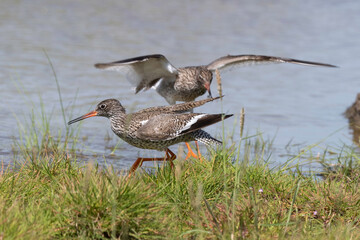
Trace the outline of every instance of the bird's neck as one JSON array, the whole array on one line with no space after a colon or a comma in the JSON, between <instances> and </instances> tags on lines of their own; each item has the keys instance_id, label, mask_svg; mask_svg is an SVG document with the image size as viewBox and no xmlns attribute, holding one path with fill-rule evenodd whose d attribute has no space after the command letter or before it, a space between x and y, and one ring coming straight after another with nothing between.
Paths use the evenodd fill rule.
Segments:
<instances>
[{"instance_id":1,"label":"bird's neck","mask_svg":"<svg viewBox=\"0 0 360 240\"><path fill-rule=\"evenodd\" d=\"M123 129L126 124L127 114L126 114L123 112L118 112L113 115L109 117L111 124L112 129L114 130L118 130Z\"/></svg>"}]
</instances>

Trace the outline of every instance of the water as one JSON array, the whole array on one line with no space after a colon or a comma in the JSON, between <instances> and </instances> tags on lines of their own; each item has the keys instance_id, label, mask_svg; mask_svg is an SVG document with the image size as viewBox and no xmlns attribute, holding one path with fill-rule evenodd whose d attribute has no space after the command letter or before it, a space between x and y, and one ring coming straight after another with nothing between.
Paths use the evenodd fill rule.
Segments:
<instances>
[{"instance_id":1,"label":"water","mask_svg":"<svg viewBox=\"0 0 360 240\"><path fill-rule=\"evenodd\" d=\"M32 106L40 106L40 97L44 100L46 113L52 114L52 127L55 132L64 126L55 82L44 49L53 63L60 84L67 118L77 96L73 117L84 114L93 109L98 102L107 98L117 98L132 111L150 106L166 105L166 101L152 90L134 95L128 82L115 72L106 72L95 69L93 63L111 61L148 54L163 53L176 67L206 64L219 57L228 54L258 54L289 57L338 65L338 69L281 64L245 67L222 73L224 99L222 112L239 114L241 107L245 107L246 115L245 131L251 135L260 130L266 138L275 138L274 146L276 151L272 159L277 160L283 154L288 143L312 144L327 138L320 146L351 144L352 135L342 114L354 100L360 86L358 69L359 63L360 47L358 43L360 22L358 15L360 8L358 1L237 1L233 0L205 1L103 1L86 0L41 1L1 0L0 5L0 108L0 159L9 162L12 158L11 146L12 138L19 136L17 120L28 119ZM98 161L113 164L119 168L128 167L137 156L163 156L160 152L136 149L121 141L114 157L108 155L119 140L112 134L106 119L96 118L82 122L80 137L86 139L78 146L84 149L84 154L91 157L95 152ZM211 112L221 112L220 102L201 107L196 111ZM207 128L211 134L220 137L221 131L219 125ZM212 84L212 91L216 94L216 84ZM226 122L232 127L234 121L230 119Z\"/></svg>"}]
</instances>

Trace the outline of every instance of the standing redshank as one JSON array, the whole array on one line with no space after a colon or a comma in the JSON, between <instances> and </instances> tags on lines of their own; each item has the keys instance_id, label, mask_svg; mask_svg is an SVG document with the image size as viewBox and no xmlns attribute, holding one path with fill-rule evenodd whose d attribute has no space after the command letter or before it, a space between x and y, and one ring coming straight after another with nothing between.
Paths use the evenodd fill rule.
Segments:
<instances>
[{"instance_id":1,"label":"standing redshank","mask_svg":"<svg viewBox=\"0 0 360 240\"><path fill-rule=\"evenodd\" d=\"M200 129L213 124L232 116L232 115L218 114L188 113L184 112L219 98L218 97L168 106L146 108L134 113L126 114L125 109L117 99L108 99L99 103L94 111L72 120L68 122L69 125L76 122L90 117L99 116L110 118L111 127L112 131L123 140L136 147L146 149L152 149L165 151L165 158L138 158L130 169L130 173L136 170L145 161L156 161L160 160L172 162L177 157L168 147L176 143L194 141L198 141L207 145L217 145L222 143L212 137L206 132ZM194 154L187 143L189 151L187 157Z\"/></svg>"},{"instance_id":2,"label":"standing redshank","mask_svg":"<svg viewBox=\"0 0 360 240\"><path fill-rule=\"evenodd\" d=\"M198 97L203 95L207 90L211 98L210 86L213 76L213 72L217 69L221 69L227 67L231 67L235 65L247 65L259 63L291 63L303 65L330 67L336 67L336 66L328 64L294 59L270 56L254 55L230 55L219 58L207 65L201 66L193 66L180 68L176 68L167 60L165 56L158 54L154 54L127 59L109 63L101 63L95 64L95 68L110 70L114 70L122 72L131 84L135 86L135 94L142 90L147 90L153 87L170 104L175 104L177 100L186 102L193 101Z\"/></svg>"}]
</instances>

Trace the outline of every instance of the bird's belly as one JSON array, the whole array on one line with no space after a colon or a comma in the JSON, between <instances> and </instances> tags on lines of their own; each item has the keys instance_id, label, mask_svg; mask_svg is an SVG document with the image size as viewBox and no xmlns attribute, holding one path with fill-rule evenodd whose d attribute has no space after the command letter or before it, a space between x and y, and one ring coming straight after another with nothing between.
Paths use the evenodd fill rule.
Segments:
<instances>
[{"instance_id":1,"label":"bird's belly","mask_svg":"<svg viewBox=\"0 0 360 240\"><path fill-rule=\"evenodd\" d=\"M160 95L164 97L166 99L171 99L175 101L182 101L186 102L193 101L198 97L202 95L206 92L206 90L200 89L183 89L177 90L173 89L169 89L166 91L158 91Z\"/></svg>"},{"instance_id":2,"label":"bird's belly","mask_svg":"<svg viewBox=\"0 0 360 240\"><path fill-rule=\"evenodd\" d=\"M176 101L182 101L186 102L196 100L194 99L202 95L206 92L206 89L202 87L195 86L190 84L189 85L183 84L175 84L168 82L164 78L156 89L156 91L163 97L171 104L175 104Z\"/></svg>"},{"instance_id":3,"label":"bird's belly","mask_svg":"<svg viewBox=\"0 0 360 240\"><path fill-rule=\"evenodd\" d=\"M176 91L176 93L174 97L176 101L184 101L186 102L196 100L194 99L202 95L206 92L206 90L200 89L188 89L186 90L182 90Z\"/></svg>"},{"instance_id":4,"label":"bird's belly","mask_svg":"<svg viewBox=\"0 0 360 240\"><path fill-rule=\"evenodd\" d=\"M146 149L151 149L155 150L164 151L170 146L181 142L186 142L193 141L194 139L191 134L186 134L173 139L167 140L153 140L141 139L129 136L118 135L119 137L131 145L139 148Z\"/></svg>"}]
</instances>

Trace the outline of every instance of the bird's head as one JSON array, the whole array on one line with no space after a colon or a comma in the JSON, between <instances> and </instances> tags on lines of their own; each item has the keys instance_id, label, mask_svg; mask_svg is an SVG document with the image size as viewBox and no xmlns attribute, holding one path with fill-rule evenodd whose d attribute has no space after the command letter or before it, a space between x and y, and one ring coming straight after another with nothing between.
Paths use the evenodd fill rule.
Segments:
<instances>
[{"instance_id":1,"label":"bird's head","mask_svg":"<svg viewBox=\"0 0 360 240\"><path fill-rule=\"evenodd\" d=\"M96 116L101 116L109 118L113 116L118 113L125 113L125 109L124 108L118 100L114 99L108 99L99 103L95 109L95 110L88 113L84 115L74 119L68 122L68 125L82 120L88 118Z\"/></svg>"}]
</instances>

